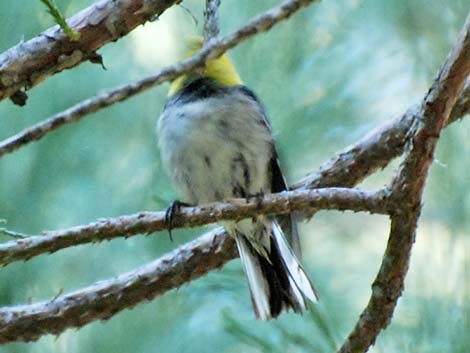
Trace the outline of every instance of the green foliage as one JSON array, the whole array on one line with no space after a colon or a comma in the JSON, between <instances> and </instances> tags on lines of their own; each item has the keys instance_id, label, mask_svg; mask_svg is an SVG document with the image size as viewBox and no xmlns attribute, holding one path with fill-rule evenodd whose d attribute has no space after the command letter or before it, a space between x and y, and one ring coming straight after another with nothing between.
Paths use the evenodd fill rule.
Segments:
<instances>
[{"instance_id":1,"label":"green foliage","mask_svg":"<svg viewBox=\"0 0 470 353\"><path fill-rule=\"evenodd\" d=\"M317 169L321 163L383 122L398 115L422 98L453 43L470 7L470 0L324 0L278 27L239 46L230 53L245 83L256 91L265 104L275 132L283 164L291 182ZM224 268L132 310L126 310L106 322L92 324L80 330L69 330L58 337L43 337L37 343L0 345L0 353L111 352L158 352L254 353L267 351L296 353L311 352L333 352L349 333L365 305L386 244L389 224L385 217L327 212L319 214L301 229L305 267L318 287L321 301L304 316L289 313L272 322L255 321L240 261L233 261ZM163 210L176 196L161 166L155 135L155 123L164 103L168 86L164 85L70 125L0 160L0 218L8 220L8 230L28 234L91 222L96 219L147 210ZM470 209L468 178L470 174L470 118L447 128L440 142L425 194L424 207L405 291L390 326L380 337L370 352L405 353L421 352L464 353L470 345L470 262ZM123 39L101 49L108 71L87 63L54 76L28 92L29 101L23 109L5 101L0 104L0 136L1 140L102 90L139 79L177 60L181 39L202 32L202 0L188 0L183 2L199 20L198 27L184 9L176 6ZM0 269L0 305L17 305L53 297L63 288L65 293L143 265L210 228L174 231L175 244L170 242L166 232L77 247ZM32 2L27 9L19 1L0 0L0 51L4 51L23 39L32 38L52 24L39 2ZM225 0L220 6L221 34L226 34L254 15L279 1ZM386 185L396 167L396 163L360 186L368 188ZM72 14L95 0L56 0L61 9ZM2 234L1 241L12 240Z\"/></svg>"},{"instance_id":2,"label":"green foliage","mask_svg":"<svg viewBox=\"0 0 470 353\"><path fill-rule=\"evenodd\" d=\"M66 34L72 41L77 41L80 37L80 33L77 32L72 29L67 23L65 18L60 11L54 0L40 0L47 8L48 9L48 13L54 18L56 22L62 29Z\"/></svg>"}]
</instances>

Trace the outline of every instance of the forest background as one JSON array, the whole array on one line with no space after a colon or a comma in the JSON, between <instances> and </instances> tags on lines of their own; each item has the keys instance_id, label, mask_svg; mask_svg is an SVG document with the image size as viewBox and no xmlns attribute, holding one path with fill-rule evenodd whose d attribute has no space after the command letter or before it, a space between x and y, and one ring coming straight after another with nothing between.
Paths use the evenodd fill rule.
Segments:
<instances>
[{"instance_id":1,"label":"forest background","mask_svg":"<svg viewBox=\"0 0 470 353\"><path fill-rule=\"evenodd\" d=\"M470 0L443 1L326 0L307 9L264 34L258 35L229 52L246 84L254 90L265 103L279 147L282 162L291 183L316 170L323 162L380 124L400 114L423 97L457 37L470 5ZM301 227L305 267L317 285L322 301L307 315L285 314L277 321L267 323L254 321L249 295L238 259L221 269L152 301L122 312L105 323L93 323L79 330L68 330L58 337L45 336L36 343L16 343L0 346L0 352L186 352L332 352L350 331L370 295L370 287L385 248L389 224L386 216L322 211ZM176 196L161 166L154 126L164 103L168 86L162 85L63 129L0 160L0 218L7 221L7 228L32 235L46 229L59 229L119 215L166 208ZM391 325L379 338L372 352L463 352L470 344L470 238L470 203L468 179L470 172L470 120L464 119L444 130L424 194L424 206L405 290ZM203 1L189 0L166 11L158 20L140 27L126 37L99 50L107 69L88 63L51 78L29 92L27 106L22 108L5 101L0 106L0 140L102 90L138 79L178 60L184 40L203 30ZM201 229L175 230L173 243L164 232L67 249L51 256L40 256L26 263L15 263L0 270L0 305L6 306L43 300L122 273L152 260L202 233ZM39 1L1 1L0 6L0 53L55 24ZM228 33L276 1L263 2L224 0L219 10L221 33ZM397 161L359 186L364 188L381 187L389 181L398 165ZM92 0L56 0L67 17L92 4ZM188 10L199 20L196 25Z\"/></svg>"}]
</instances>

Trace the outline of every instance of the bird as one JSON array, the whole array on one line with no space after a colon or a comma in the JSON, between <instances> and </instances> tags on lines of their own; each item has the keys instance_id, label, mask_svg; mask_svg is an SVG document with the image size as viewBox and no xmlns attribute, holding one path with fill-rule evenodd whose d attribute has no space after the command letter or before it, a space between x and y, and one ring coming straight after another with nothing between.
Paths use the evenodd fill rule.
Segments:
<instances>
[{"instance_id":1,"label":"bird","mask_svg":"<svg viewBox=\"0 0 470 353\"><path fill-rule=\"evenodd\" d=\"M226 53L217 58L208 60L202 68L181 76L171 83L167 99L157 124L157 132L162 163L185 204L198 205L235 198L245 198L289 190L286 181L282 173L271 126L264 106L256 94L243 83L232 61ZM300 313L308 309L308 303L318 301L318 293L300 263L300 247L296 225L291 215L277 217L259 216L239 221L220 222L235 240L249 287L253 309L257 319L266 320L277 318L281 312L291 310ZM186 57L195 53L204 45L201 37L188 41Z\"/></svg>"}]
</instances>

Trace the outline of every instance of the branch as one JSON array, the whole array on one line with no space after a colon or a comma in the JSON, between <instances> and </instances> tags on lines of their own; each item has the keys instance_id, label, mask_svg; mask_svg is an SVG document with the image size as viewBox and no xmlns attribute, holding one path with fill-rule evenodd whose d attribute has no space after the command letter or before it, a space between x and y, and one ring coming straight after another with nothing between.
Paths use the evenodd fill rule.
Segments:
<instances>
[{"instance_id":1,"label":"branch","mask_svg":"<svg viewBox=\"0 0 470 353\"><path fill-rule=\"evenodd\" d=\"M392 185L392 192L400 191L399 196L392 202L398 202L392 214L392 224L389 244L380 270L374 285L371 299L356 327L340 352L364 351L373 343L380 330L388 324L397 300L403 288L403 283L420 208L421 193L439 133L447 118L463 81L462 75L468 75L465 58L469 54L466 48L461 50L466 52L450 59L428 95L421 109L411 110L398 121L408 124L408 130L397 129L393 134L394 123L364 139L357 149L350 149L351 156L342 155L316 175L309 178L309 186L330 183L354 183L368 175L384 161L380 158L372 160L370 164L361 158L368 154L374 156L382 144L392 141L401 141L394 150L385 149L388 160L402 153L412 130L413 147L405 162L399 176ZM233 241L220 233L216 236L207 235L136 271L120 276L117 280L104 282L71 294L59 296L52 301L0 310L0 343L16 340L33 340L46 333L60 333L68 327L79 327L93 320L108 318L118 311L132 306L146 298L151 298L222 265L235 256ZM413 179L412 169L419 174L418 181ZM155 277L163 282L151 286ZM349 172L353 181L343 179ZM220 243L225 250L213 247ZM460 64L465 69L455 71ZM355 155L359 158L355 161L350 157ZM201 256L196 261L192 256ZM49 306L55 309L48 311ZM422 125L417 124L422 119Z\"/></svg>"},{"instance_id":2,"label":"branch","mask_svg":"<svg viewBox=\"0 0 470 353\"><path fill-rule=\"evenodd\" d=\"M182 208L172 219L172 228L182 228L193 227L225 220L240 220L262 214L285 214L295 211L328 209L362 211L383 214L389 213L386 193L340 188L302 190L266 195L262 198L256 197L248 199L235 199L228 203L214 203L206 206ZM0 244L0 265L5 266L15 261L26 260L44 253L51 253L69 247L87 243L104 241L119 237L126 237L166 230L165 212L142 212L137 214L101 220L90 224L61 230L43 232L43 236L33 236Z\"/></svg>"},{"instance_id":3,"label":"branch","mask_svg":"<svg viewBox=\"0 0 470 353\"><path fill-rule=\"evenodd\" d=\"M47 78L66 69L74 67L88 60L96 61L99 57L96 53L101 47L124 36L139 25L144 23L156 15L161 15L166 9L182 0L101 0L68 19L67 22L74 32L79 33L79 40L74 41L69 38L58 25L47 30L38 36L25 42L21 42L0 55L0 100L10 97L23 88L28 89L35 86Z\"/></svg>"},{"instance_id":4,"label":"branch","mask_svg":"<svg viewBox=\"0 0 470 353\"><path fill-rule=\"evenodd\" d=\"M0 344L15 341L33 341L46 334L58 334L70 327L80 327L93 321L107 319L123 309L132 307L145 300L149 300L185 283L202 276L211 270L218 268L238 255L232 239L220 228L206 234L153 262L113 279L96 283L84 289L57 297L51 300L29 305L0 309ZM286 213L306 207L333 209L343 209L350 208L356 211L360 211L372 209L380 213L387 213L387 200L382 192L374 193L349 189L334 188L305 191L293 191L267 195L263 199L235 200L231 203L217 203L207 206L182 209L179 215L175 215L174 226L198 225L224 219L240 219L263 213ZM66 239L77 244L83 243L83 239L90 241L109 239L113 236L123 235L128 236L138 233L166 229L163 212L120 217L66 230L51 232L41 237L32 237L19 241L5 244L2 248L2 265L20 259L24 249L32 256L31 249L53 251L58 249L46 247L55 244L67 244ZM10 255L6 255L9 247Z\"/></svg>"},{"instance_id":5,"label":"branch","mask_svg":"<svg viewBox=\"0 0 470 353\"><path fill-rule=\"evenodd\" d=\"M206 0L205 20L204 31L204 42L207 43L212 39L215 39L218 35L220 30L219 28L217 12L218 8L220 5L220 0Z\"/></svg>"},{"instance_id":6,"label":"branch","mask_svg":"<svg viewBox=\"0 0 470 353\"><path fill-rule=\"evenodd\" d=\"M470 112L470 78L467 78L464 88L452 111L448 120L446 123L446 126L462 118Z\"/></svg>"},{"instance_id":7,"label":"branch","mask_svg":"<svg viewBox=\"0 0 470 353\"><path fill-rule=\"evenodd\" d=\"M381 126L372 131L359 141L346 148L336 156L322 165L316 173L310 175L293 185L294 188L303 187L308 188L331 187L337 186L346 187L351 187L359 183L379 169L383 169L395 158L403 154L408 143L416 130L422 113L418 104L409 109L402 116L386 122ZM450 119L446 122L446 126L461 119L470 112L470 79L467 79L464 89L452 110Z\"/></svg>"},{"instance_id":8,"label":"branch","mask_svg":"<svg viewBox=\"0 0 470 353\"><path fill-rule=\"evenodd\" d=\"M369 133L359 141L346 148L324 164L320 166L319 171L309 175L292 186L292 188L305 188L346 187L351 187L358 184L378 170L385 168L392 160L403 154L417 128L423 113L418 104L409 109L401 116L385 123ZM470 112L470 78L468 78L461 94L454 106L445 127L461 119Z\"/></svg>"},{"instance_id":9,"label":"branch","mask_svg":"<svg viewBox=\"0 0 470 353\"><path fill-rule=\"evenodd\" d=\"M100 282L86 288L65 295L61 295L51 300L33 304L0 309L0 344L16 341L33 341L46 334L59 334L68 327L81 327L93 321L107 319L125 308L130 308L145 300L150 300L170 290L202 276L209 271L220 267L238 255L232 238L224 236L223 230L219 229L209 233L138 269L121 275L114 279Z\"/></svg>"},{"instance_id":10,"label":"branch","mask_svg":"<svg viewBox=\"0 0 470 353\"><path fill-rule=\"evenodd\" d=\"M404 288L404 281L408 269L412 246L415 240L417 224L421 210L421 198L428 172L433 160L434 153L441 131L451 115L451 111L464 86L466 79L470 73L470 15L459 38L458 42L447 59L438 76L419 109L420 123L412 140L412 147L402 164L399 173L392 183L391 192L391 197L396 206L391 218L391 229L388 244L377 276L372 286L372 294L368 304L362 313L355 327L339 351L341 353L366 352L375 341L381 330L387 327L390 322L398 300Z\"/></svg>"},{"instance_id":11,"label":"branch","mask_svg":"<svg viewBox=\"0 0 470 353\"><path fill-rule=\"evenodd\" d=\"M348 173L348 171L341 173L337 173L338 169L338 164L334 163L331 165L332 171L325 168L323 173L317 174L316 179L310 177L309 181L313 182L314 185L320 185L328 183L335 183L334 177L338 177L336 181L339 185L343 181L342 176ZM209 246L213 242L201 243L201 249L207 250L205 263L198 263L199 267L197 267L205 272L212 270L211 269L219 266L230 259L220 259L220 254L212 253L209 252L214 250ZM68 327L73 324L64 318L61 319L56 317L55 319L59 320L54 323L55 330L46 332L52 332L56 333L64 330ZM385 137L375 138L370 136L363 141L369 142L373 142L375 143L366 144L370 149L369 153L379 147L379 141ZM191 279L195 277L190 277L193 268L190 266L184 270L179 267L178 272L180 276ZM349 169L353 177L358 174L354 171L361 170L367 171L361 174L366 175L369 168L367 165L363 164L356 168ZM89 312L84 312L84 317L90 315L96 318L101 318L102 315L92 310ZM165 257L165 262L169 261L169 257L175 261L177 261L180 256L178 252L174 252L171 256ZM127 305L123 304L119 308L113 307L109 313L107 307L102 308L110 315L110 312L114 312L118 310L122 310ZM393 138L394 134L387 133L388 129L383 129L383 131L377 134L389 138ZM20 339L24 340L31 339L36 339L31 337L25 337L23 333L19 338L11 337L10 340L15 340ZM140 300L144 300L146 296L145 292L139 292L142 296L140 299L134 298L136 301L129 305L131 306ZM392 223L392 230L401 225L401 222L396 222L396 217ZM165 287L165 291L180 285L185 281L182 282L175 282L173 287ZM358 149L360 151L354 150L351 152L360 154L368 151ZM58 300L70 296L60 296L55 300ZM233 241L231 247L228 251L233 251ZM29 306L24 306L25 310L32 308ZM344 168L348 170L348 165L346 162ZM110 283L110 288L114 285L111 281ZM304 185L297 185L301 187L307 187ZM420 117L416 116L411 121ZM36 332L42 328L36 328ZM398 129L396 133L399 133L400 129ZM46 331L41 331L43 335ZM34 304L38 306L43 304ZM94 312L94 316L90 313ZM349 164L354 166L354 163ZM407 140L404 137L403 140ZM228 238L226 241L230 241ZM88 294L92 295L91 292Z\"/></svg>"},{"instance_id":12,"label":"branch","mask_svg":"<svg viewBox=\"0 0 470 353\"><path fill-rule=\"evenodd\" d=\"M48 133L61 127L68 123L75 122L87 115L124 100L164 82L173 80L183 74L203 65L207 60L215 58L221 55L226 51L254 35L268 30L281 21L286 19L302 8L317 0L288 0L261 15L256 16L235 32L219 40L214 40L209 43L193 56L172 66L166 68L154 75L131 84L124 85L107 92L102 93L79 103L66 110L5 140L0 143L0 157L17 149L33 141L38 140Z\"/></svg>"}]
</instances>

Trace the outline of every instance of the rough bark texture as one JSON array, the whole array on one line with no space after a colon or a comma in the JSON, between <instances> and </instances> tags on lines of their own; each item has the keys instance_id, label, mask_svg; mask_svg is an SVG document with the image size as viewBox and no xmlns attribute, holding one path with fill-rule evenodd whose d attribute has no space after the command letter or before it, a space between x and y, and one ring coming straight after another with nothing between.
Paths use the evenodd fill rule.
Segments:
<instances>
[{"instance_id":1,"label":"rough bark texture","mask_svg":"<svg viewBox=\"0 0 470 353\"><path fill-rule=\"evenodd\" d=\"M354 186L376 171L384 168L395 158L403 154L418 125L422 113L419 104L412 107L401 116L386 122L381 126L372 131L359 141L350 146L322 165L317 172L308 176L293 186L310 188L329 187L339 186L348 187ZM470 79L467 79L464 89L452 110L450 119L446 122L446 126L461 119L470 112Z\"/></svg>"},{"instance_id":2,"label":"rough bark texture","mask_svg":"<svg viewBox=\"0 0 470 353\"><path fill-rule=\"evenodd\" d=\"M218 22L218 15L217 11L220 4L220 0L206 0L206 7L204 15L205 15L204 36L204 40L206 43L218 36L220 30Z\"/></svg>"},{"instance_id":3,"label":"rough bark texture","mask_svg":"<svg viewBox=\"0 0 470 353\"><path fill-rule=\"evenodd\" d=\"M144 23L154 16L161 14L168 8L182 0L102 0L80 12L67 20L71 28L80 34L79 40L73 41L68 38L58 25L47 30L40 35L26 42L22 42L0 55L0 100L11 96L21 89L29 89L49 77L65 69L72 68L87 60L100 60L96 51L109 42L115 41L124 36L137 26Z\"/></svg>"},{"instance_id":4,"label":"rough bark texture","mask_svg":"<svg viewBox=\"0 0 470 353\"><path fill-rule=\"evenodd\" d=\"M209 271L220 267L237 255L236 248L232 239L223 235L223 231L219 229L211 232L138 269L121 275L114 279L97 283L89 287L65 295L61 295L51 300L29 305L18 306L0 309L0 344L15 341L33 341L46 334L59 334L67 327L80 327L96 320L106 320L124 308L130 308L145 300L150 300L173 288L180 286L204 275Z\"/></svg>"},{"instance_id":5,"label":"rough bark texture","mask_svg":"<svg viewBox=\"0 0 470 353\"><path fill-rule=\"evenodd\" d=\"M252 217L258 214L284 214L296 211L312 209L328 209L362 211L384 214L388 214L386 194L380 192L376 193L360 190L336 188L329 189L303 190L285 192L278 194L272 194L257 198L233 200L229 203L216 203L199 207L193 207L183 208L172 217L171 228L193 227L225 220L239 220ZM5 266L16 261L24 261L41 254L55 252L62 249L82 244L110 240L117 237L127 237L159 231L168 229L165 218L165 212L142 212L137 214L101 220L85 225L60 230L43 232L41 236L32 236L21 239L0 244L0 265Z\"/></svg>"},{"instance_id":6,"label":"rough bark texture","mask_svg":"<svg viewBox=\"0 0 470 353\"><path fill-rule=\"evenodd\" d=\"M57 129L69 123L78 121L85 116L129 98L166 81L170 81L187 72L201 66L208 60L218 57L241 42L256 34L268 30L278 23L289 18L297 11L318 0L292 0L284 2L260 15L253 18L238 30L218 40L214 39L193 56L172 66L166 68L155 74L137 82L121 86L113 90L102 93L77 104L66 110L57 114L46 120L34 126L28 128L0 143L0 157L17 149L31 142L38 140L48 133Z\"/></svg>"},{"instance_id":7,"label":"rough bark texture","mask_svg":"<svg viewBox=\"0 0 470 353\"><path fill-rule=\"evenodd\" d=\"M464 87L465 81L470 73L470 17L469 17L456 45L446 61L433 85L424 99L418 111L420 117L419 124L412 138L412 145L391 185L391 200L395 206L391 216L391 227L389 239L379 272L372 286L372 294L368 304L362 313L355 327L339 351L341 353L348 353L365 352L375 341L380 332L390 323L396 304L404 289L404 282L410 259L412 246L415 240L417 225L421 210L421 199L429 169L432 163L435 149L442 130L451 115L451 111Z\"/></svg>"},{"instance_id":8,"label":"rough bark texture","mask_svg":"<svg viewBox=\"0 0 470 353\"><path fill-rule=\"evenodd\" d=\"M319 171L296 185L298 191L275 195L268 195L263 199L185 209L174 221L174 226L190 226L226 219L239 219L259 213L278 213L315 208L365 210L390 214L391 220L390 236L380 269L372 286L371 298L353 330L339 351L343 353L364 352L374 343L378 335L390 322L398 299L402 293L421 208L421 197L436 145L443 127L467 113L470 108L470 83L463 87L470 70L470 26L468 20L462 36L421 105L412 108L401 117L376 130L323 166ZM123 309L132 307L142 301L151 299L219 267L236 256L234 242L220 229L207 234L161 258L136 270L72 293L60 295L49 301L33 304L0 309L0 343L22 340L26 341L35 340L47 333L57 334L69 327L80 327L95 320L106 319ZM83 102L36 127L0 143L0 156L41 137L68 122L77 120L87 114L130 97L150 87L202 65L206 60L217 56L249 36L266 30L313 1L286 1L264 14L253 19L238 31L219 40L214 40L195 56L142 81L125 86ZM0 248L0 262L4 264L73 245L120 236L164 229L163 213L142 213L137 215L121 217L71 229L49 232L44 236L10 242ZM310 188L332 186L353 186L378 169L384 167L394 158L406 151L407 155L390 187L375 193L344 189L306 190ZM158 2L149 0L134 1L145 6ZM113 23L112 33L119 33L119 23ZM118 0L111 4L124 4L130 1ZM0 70L0 82L4 79Z\"/></svg>"},{"instance_id":9,"label":"rough bark texture","mask_svg":"<svg viewBox=\"0 0 470 353\"><path fill-rule=\"evenodd\" d=\"M446 123L447 127L449 124L461 119L467 114L469 113L470 109L470 78L467 78L465 84L464 88L460 96L452 110L452 111L448 120Z\"/></svg>"}]
</instances>

